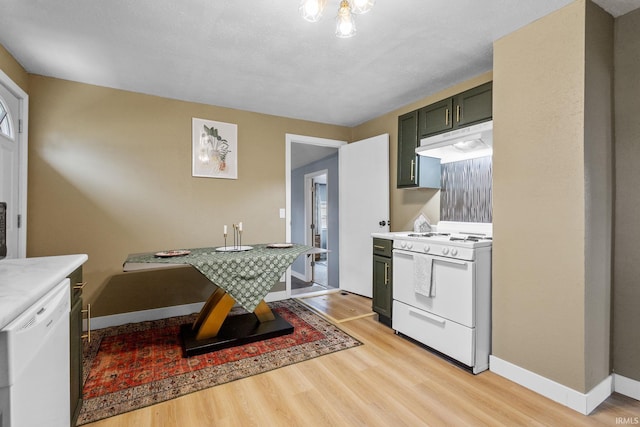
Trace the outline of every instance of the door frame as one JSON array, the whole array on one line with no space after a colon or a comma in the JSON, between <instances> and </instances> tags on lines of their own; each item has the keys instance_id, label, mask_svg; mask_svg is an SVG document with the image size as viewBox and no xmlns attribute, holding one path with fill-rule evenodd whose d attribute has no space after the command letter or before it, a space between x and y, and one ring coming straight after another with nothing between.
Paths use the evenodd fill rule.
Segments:
<instances>
[{"instance_id":1,"label":"door frame","mask_svg":"<svg viewBox=\"0 0 640 427\"><path fill-rule=\"evenodd\" d=\"M324 147L338 148L338 157L340 153L339 147L347 145L347 141L337 140L315 137L287 133L285 136L285 185L286 193L285 216L285 230L287 242L291 240L291 156L291 146L293 143L313 145ZM285 275L286 279L286 287L285 291L269 293L269 300L285 299L291 297L291 267L289 267ZM337 259L335 262L339 262Z\"/></svg>"},{"instance_id":2,"label":"door frame","mask_svg":"<svg viewBox=\"0 0 640 427\"><path fill-rule=\"evenodd\" d=\"M26 258L27 211L27 187L28 145L28 119L29 97L26 92L19 87L7 74L0 70L0 83L19 100L19 105L18 120L22 123L21 128L16 133L16 140L18 143L19 168L18 179L18 208L17 212L21 217L21 223L18 229L18 258Z\"/></svg>"},{"instance_id":3,"label":"door frame","mask_svg":"<svg viewBox=\"0 0 640 427\"><path fill-rule=\"evenodd\" d=\"M313 172L304 175L305 181L305 227L306 231L305 236L305 243L310 246L314 246L313 234L310 229L311 223L313 223L314 209L313 210L314 202L313 198L316 190L310 190L310 188L313 183L314 178L325 175L327 178L327 188L329 183L328 174L328 169L324 169ZM305 264L305 281L309 281L313 279L312 271L313 271L311 263L312 261L312 257L307 257ZM327 235L327 241L329 239ZM328 259L327 261L327 267L328 265Z\"/></svg>"}]
</instances>

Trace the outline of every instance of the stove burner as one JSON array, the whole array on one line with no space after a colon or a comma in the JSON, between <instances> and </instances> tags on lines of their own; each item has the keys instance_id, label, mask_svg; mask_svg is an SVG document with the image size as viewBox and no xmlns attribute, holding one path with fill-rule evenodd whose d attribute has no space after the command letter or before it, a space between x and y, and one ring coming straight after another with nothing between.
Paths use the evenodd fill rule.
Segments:
<instances>
[{"instance_id":1,"label":"stove burner","mask_svg":"<svg viewBox=\"0 0 640 427\"><path fill-rule=\"evenodd\" d=\"M426 233L411 233L406 236L411 237L427 237L444 236L448 236L451 234L449 233L441 233L430 232Z\"/></svg>"},{"instance_id":2,"label":"stove burner","mask_svg":"<svg viewBox=\"0 0 640 427\"><path fill-rule=\"evenodd\" d=\"M450 237L449 241L464 241L479 242L481 238L479 237L472 236L469 236L465 237Z\"/></svg>"},{"instance_id":3,"label":"stove burner","mask_svg":"<svg viewBox=\"0 0 640 427\"><path fill-rule=\"evenodd\" d=\"M482 236L467 236L465 237L450 237L449 241L465 241L478 242L482 240L492 240L492 237Z\"/></svg>"}]
</instances>

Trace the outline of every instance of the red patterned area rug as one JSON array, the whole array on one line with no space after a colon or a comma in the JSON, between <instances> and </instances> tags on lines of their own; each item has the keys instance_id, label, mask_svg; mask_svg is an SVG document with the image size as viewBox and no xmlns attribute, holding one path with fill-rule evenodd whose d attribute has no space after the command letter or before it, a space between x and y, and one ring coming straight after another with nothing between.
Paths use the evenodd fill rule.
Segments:
<instances>
[{"instance_id":1,"label":"red patterned area rug","mask_svg":"<svg viewBox=\"0 0 640 427\"><path fill-rule=\"evenodd\" d=\"M183 316L106 328L93 331L91 343L85 343L83 364L85 376L83 394L84 400L77 426L151 405L187 394L331 353L361 345L358 341L297 302L292 300L268 303L272 309L295 327L292 334L188 358L183 358L179 330L181 324L192 322L196 315ZM231 315L245 313L242 309L234 308Z\"/></svg>"}]
</instances>

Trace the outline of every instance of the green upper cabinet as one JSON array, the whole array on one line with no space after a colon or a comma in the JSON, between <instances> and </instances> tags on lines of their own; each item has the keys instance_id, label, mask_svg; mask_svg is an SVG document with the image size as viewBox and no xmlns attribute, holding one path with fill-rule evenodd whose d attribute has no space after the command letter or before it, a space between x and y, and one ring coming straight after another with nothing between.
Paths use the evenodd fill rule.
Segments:
<instances>
[{"instance_id":1,"label":"green upper cabinet","mask_svg":"<svg viewBox=\"0 0 640 427\"><path fill-rule=\"evenodd\" d=\"M463 127L486 121L491 120L492 116L492 81L485 84L461 93L454 98L455 110L455 127Z\"/></svg>"},{"instance_id":2,"label":"green upper cabinet","mask_svg":"<svg viewBox=\"0 0 640 427\"><path fill-rule=\"evenodd\" d=\"M461 93L453 97L449 98L419 109L419 138L423 138L459 128L490 120L492 117L492 82L487 83Z\"/></svg>"},{"instance_id":3,"label":"green upper cabinet","mask_svg":"<svg viewBox=\"0 0 640 427\"><path fill-rule=\"evenodd\" d=\"M397 188L413 188L417 187L432 188L440 188L441 165L439 159L416 155L415 150L419 145L422 138L462 128L492 119L492 81L451 97L419 109L399 116L398 125Z\"/></svg>"},{"instance_id":4,"label":"green upper cabinet","mask_svg":"<svg viewBox=\"0 0 640 427\"><path fill-rule=\"evenodd\" d=\"M419 146L418 129L418 111L414 111L398 117L398 129L397 184L397 188L407 188L416 187L418 183L417 162L417 156L414 150Z\"/></svg>"},{"instance_id":5,"label":"green upper cabinet","mask_svg":"<svg viewBox=\"0 0 640 427\"><path fill-rule=\"evenodd\" d=\"M452 114L453 99L449 98L422 108L417 111L419 116L418 120L419 132L420 137L440 133L452 129L453 125Z\"/></svg>"}]
</instances>

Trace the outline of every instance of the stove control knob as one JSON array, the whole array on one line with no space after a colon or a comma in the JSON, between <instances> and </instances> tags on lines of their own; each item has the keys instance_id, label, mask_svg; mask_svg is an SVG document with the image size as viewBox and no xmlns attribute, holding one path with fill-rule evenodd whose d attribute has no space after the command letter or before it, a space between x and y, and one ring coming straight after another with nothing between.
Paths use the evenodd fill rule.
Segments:
<instances>
[{"instance_id":1,"label":"stove control knob","mask_svg":"<svg viewBox=\"0 0 640 427\"><path fill-rule=\"evenodd\" d=\"M411 242L408 242L407 244L407 248L410 249L412 249L413 245Z\"/></svg>"},{"instance_id":2,"label":"stove control knob","mask_svg":"<svg viewBox=\"0 0 640 427\"><path fill-rule=\"evenodd\" d=\"M447 248L443 248L442 251L443 254L446 255L449 253L449 249Z\"/></svg>"},{"instance_id":3,"label":"stove control knob","mask_svg":"<svg viewBox=\"0 0 640 427\"><path fill-rule=\"evenodd\" d=\"M456 249L452 249L451 251L451 255L454 256L456 256L458 254L458 250Z\"/></svg>"},{"instance_id":4,"label":"stove control knob","mask_svg":"<svg viewBox=\"0 0 640 427\"><path fill-rule=\"evenodd\" d=\"M430 246L426 245L425 245L423 249L425 253L426 252L429 252L430 250Z\"/></svg>"},{"instance_id":5,"label":"stove control knob","mask_svg":"<svg viewBox=\"0 0 640 427\"><path fill-rule=\"evenodd\" d=\"M402 247L403 249L406 248L407 245L406 242L402 241L404 242L400 242L401 249Z\"/></svg>"}]
</instances>

